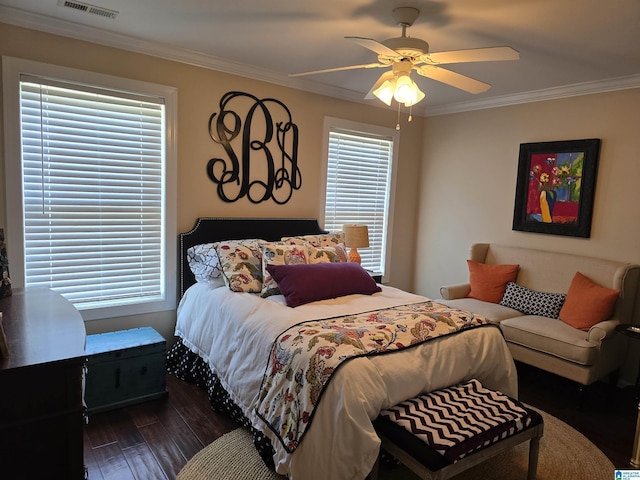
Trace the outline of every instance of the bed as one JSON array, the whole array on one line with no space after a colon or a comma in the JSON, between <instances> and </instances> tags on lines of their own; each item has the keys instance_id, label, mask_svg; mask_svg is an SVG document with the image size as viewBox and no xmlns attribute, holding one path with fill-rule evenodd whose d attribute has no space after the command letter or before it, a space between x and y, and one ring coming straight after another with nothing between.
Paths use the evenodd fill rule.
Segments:
<instances>
[{"instance_id":1,"label":"bed","mask_svg":"<svg viewBox=\"0 0 640 480\"><path fill-rule=\"evenodd\" d=\"M294 480L323 479L365 479L377 459L380 442L371 424L381 410L420 394L476 378L485 386L517 398L517 376L514 363L498 328L469 313L451 309L423 297L388 286L377 285L374 293L346 294L337 298L309 299L295 308L287 305L291 297L285 277L278 276L282 291L264 298L256 292L233 292L226 286L197 280L189 265L188 249L205 244L250 239L278 242L284 237L321 236L325 233L314 219L257 219L199 218L191 231L179 235L179 302L175 334L178 340L168 354L168 370L180 378L206 387L214 409L226 411L253 432L256 447L265 461L278 472ZM438 317L447 316L439 325L450 326L452 317L463 327L432 338L409 345L404 340L386 343L384 349L342 356L339 364L330 364L327 356L315 354L313 369L306 367L304 379L297 372L287 375L281 364L286 352L282 346L309 332L319 325L331 324L339 332L346 321L361 318L376 322L392 313L413 318L416 310L436 308ZM301 384L315 381L318 372L331 372L312 395L294 390ZM269 272L311 272L323 271L306 265L301 268L269 268ZM285 409L306 413L284 419L282 406L287 402L295 407ZM354 339L344 334L339 342L333 337L325 350ZM278 375L293 383L279 385L280 390L272 388ZM390 323L381 321L376 327L386 335ZM378 332L369 332L374 346ZM408 328L393 333L407 334ZM343 271L347 266L333 266Z\"/></svg>"}]
</instances>

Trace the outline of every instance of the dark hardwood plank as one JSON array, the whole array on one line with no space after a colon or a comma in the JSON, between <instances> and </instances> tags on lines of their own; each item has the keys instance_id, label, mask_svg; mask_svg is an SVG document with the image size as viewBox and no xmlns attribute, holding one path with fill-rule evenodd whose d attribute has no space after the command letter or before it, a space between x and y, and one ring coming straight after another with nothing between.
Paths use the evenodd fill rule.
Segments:
<instances>
[{"instance_id":1,"label":"dark hardwood plank","mask_svg":"<svg viewBox=\"0 0 640 480\"><path fill-rule=\"evenodd\" d=\"M148 442L125 449L123 453L135 478L139 480L173 480L176 475L166 475L150 448Z\"/></svg>"},{"instance_id":2,"label":"dark hardwood plank","mask_svg":"<svg viewBox=\"0 0 640 480\"><path fill-rule=\"evenodd\" d=\"M109 444L105 445L93 449L93 452L99 464L103 477L110 480L136 480L125 457L117 442Z\"/></svg>"},{"instance_id":3,"label":"dark hardwood plank","mask_svg":"<svg viewBox=\"0 0 640 480\"><path fill-rule=\"evenodd\" d=\"M172 393L169 397L169 402L176 408L186 405L191 405L200 409L203 413L207 414L213 410L205 391L201 388L193 384L187 383L179 379L172 375L167 375L167 389Z\"/></svg>"},{"instance_id":4,"label":"dark hardwood plank","mask_svg":"<svg viewBox=\"0 0 640 480\"><path fill-rule=\"evenodd\" d=\"M169 404L163 399L158 399L127 407L127 412L130 417L137 428L160 421L159 414L162 410L166 410L171 408Z\"/></svg>"},{"instance_id":5,"label":"dark hardwood plank","mask_svg":"<svg viewBox=\"0 0 640 480\"><path fill-rule=\"evenodd\" d=\"M169 395L169 401L175 410L189 427L203 445L207 445L220 436L238 427L238 425L226 416L214 411L211 406L206 392L197 386L190 384L186 384L173 376L168 376L167 380L168 390L173 393Z\"/></svg>"},{"instance_id":6,"label":"dark hardwood plank","mask_svg":"<svg viewBox=\"0 0 640 480\"><path fill-rule=\"evenodd\" d=\"M169 402L153 402L149 409L164 427L171 438L185 458L190 458L207 445L201 442L189 425Z\"/></svg>"},{"instance_id":7,"label":"dark hardwood plank","mask_svg":"<svg viewBox=\"0 0 640 480\"><path fill-rule=\"evenodd\" d=\"M84 434L84 460L86 471L87 469L88 478L92 480L105 480L100 469L98 460L96 458L92 449L88 434L87 429L85 429Z\"/></svg>"},{"instance_id":8,"label":"dark hardwood plank","mask_svg":"<svg viewBox=\"0 0 640 480\"><path fill-rule=\"evenodd\" d=\"M198 407L191 405L186 406L182 406L176 409L181 417L189 426L192 431L203 445L207 445L226 432L226 431L213 420L216 417L210 417L202 412Z\"/></svg>"},{"instance_id":9,"label":"dark hardwood plank","mask_svg":"<svg viewBox=\"0 0 640 480\"><path fill-rule=\"evenodd\" d=\"M188 459L186 459L167 431L161 423L153 423L140 428L141 433L162 470L169 479L175 478Z\"/></svg>"},{"instance_id":10,"label":"dark hardwood plank","mask_svg":"<svg viewBox=\"0 0 640 480\"><path fill-rule=\"evenodd\" d=\"M126 448L145 442L140 434L137 427L133 421L126 408L95 414L90 416L88 426L97 428L88 428L90 443L95 447L115 442L119 442L121 448Z\"/></svg>"}]
</instances>

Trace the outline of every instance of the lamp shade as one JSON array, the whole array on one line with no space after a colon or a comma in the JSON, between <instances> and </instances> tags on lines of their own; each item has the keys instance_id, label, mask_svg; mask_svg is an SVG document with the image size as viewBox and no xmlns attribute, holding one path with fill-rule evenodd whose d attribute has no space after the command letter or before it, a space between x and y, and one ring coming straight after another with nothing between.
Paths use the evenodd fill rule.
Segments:
<instances>
[{"instance_id":1,"label":"lamp shade","mask_svg":"<svg viewBox=\"0 0 640 480\"><path fill-rule=\"evenodd\" d=\"M344 224L343 227L343 231L345 235L345 245L350 248L364 248L369 247L368 227L366 225L352 224Z\"/></svg>"},{"instance_id":2,"label":"lamp shade","mask_svg":"<svg viewBox=\"0 0 640 480\"><path fill-rule=\"evenodd\" d=\"M390 106L392 101L394 97L395 86L393 80L387 80L372 92L374 95L386 104Z\"/></svg>"}]
</instances>

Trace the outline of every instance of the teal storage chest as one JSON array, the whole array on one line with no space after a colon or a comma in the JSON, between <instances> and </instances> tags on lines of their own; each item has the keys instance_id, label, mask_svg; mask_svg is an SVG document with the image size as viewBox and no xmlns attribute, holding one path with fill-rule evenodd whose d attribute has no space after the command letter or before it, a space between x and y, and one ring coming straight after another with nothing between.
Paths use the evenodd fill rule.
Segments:
<instances>
[{"instance_id":1,"label":"teal storage chest","mask_svg":"<svg viewBox=\"0 0 640 480\"><path fill-rule=\"evenodd\" d=\"M85 401L89 415L96 413L166 396L166 340L150 326L120 331L88 335L86 340L87 365L85 395Z\"/></svg>"}]
</instances>

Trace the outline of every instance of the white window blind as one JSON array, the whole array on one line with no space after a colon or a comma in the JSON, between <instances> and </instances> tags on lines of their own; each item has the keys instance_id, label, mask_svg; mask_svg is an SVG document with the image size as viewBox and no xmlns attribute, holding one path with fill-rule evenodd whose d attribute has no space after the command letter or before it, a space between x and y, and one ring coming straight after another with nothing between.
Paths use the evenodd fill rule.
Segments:
<instances>
[{"instance_id":1,"label":"white window blind","mask_svg":"<svg viewBox=\"0 0 640 480\"><path fill-rule=\"evenodd\" d=\"M20 83L20 108L23 191L25 286L46 286L57 291L82 309L158 300L164 296L163 252L164 138L164 106L161 98L98 89L81 85L63 84L43 78L22 76Z\"/></svg>"},{"instance_id":2,"label":"white window blind","mask_svg":"<svg viewBox=\"0 0 640 480\"><path fill-rule=\"evenodd\" d=\"M368 225L370 248L357 249L362 258L362 266L375 273L384 275L390 187L393 152L393 139L388 137L332 128L329 132L324 228L330 231L341 231L344 224L351 223Z\"/></svg>"}]
</instances>

